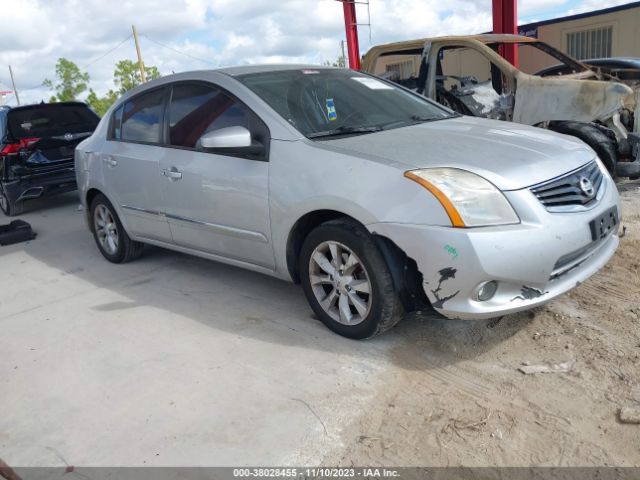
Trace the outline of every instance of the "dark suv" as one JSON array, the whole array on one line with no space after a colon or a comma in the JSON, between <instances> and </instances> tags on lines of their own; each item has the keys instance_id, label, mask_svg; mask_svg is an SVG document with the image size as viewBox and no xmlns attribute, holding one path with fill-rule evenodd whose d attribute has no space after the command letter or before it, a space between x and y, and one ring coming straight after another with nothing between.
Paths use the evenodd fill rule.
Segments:
<instances>
[{"instance_id":1,"label":"dark suv","mask_svg":"<svg viewBox=\"0 0 640 480\"><path fill-rule=\"evenodd\" d=\"M11 108L6 106L0 107L0 209L8 216L19 215L22 211L25 200L76 190L76 183L74 165L74 151L77 144L93 133L100 119L86 104L79 102L60 102L62 103L36 104Z\"/></svg>"}]
</instances>

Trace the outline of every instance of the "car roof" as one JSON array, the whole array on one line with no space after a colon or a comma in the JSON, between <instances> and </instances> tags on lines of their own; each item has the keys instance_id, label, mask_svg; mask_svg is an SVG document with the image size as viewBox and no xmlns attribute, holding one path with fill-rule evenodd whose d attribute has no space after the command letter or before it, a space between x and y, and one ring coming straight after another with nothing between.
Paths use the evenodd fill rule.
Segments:
<instances>
[{"instance_id":1,"label":"car roof","mask_svg":"<svg viewBox=\"0 0 640 480\"><path fill-rule=\"evenodd\" d=\"M24 105L9 107L12 110L24 110L36 108L45 108L61 106L78 106L87 107L86 103L78 101L66 101L64 102L59 102L43 103L45 102Z\"/></svg>"},{"instance_id":2,"label":"car roof","mask_svg":"<svg viewBox=\"0 0 640 480\"><path fill-rule=\"evenodd\" d=\"M209 77L217 75L223 75L229 77L235 77L248 74L272 72L304 69L317 70L323 69L330 70L338 69L336 67L305 64L264 64L262 65L250 65L225 67L210 69L186 71L163 76L158 78L136 86L125 93L120 97L116 103L120 103L124 99L130 98L142 92L174 82L192 80L199 77Z\"/></svg>"},{"instance_id":3,"label":"car roof","mask_svg":"<svg viewBox=\"0 0 640 480\"><path fill-rule=\"evenodd\" d=\"M306 64L264 64L260 65L249 65L237 66L220 68L213 70L230 76L237 76L247 74L281 71L307 69L311 69L315 70L322 69L333 69L335 67Z\"/></svg>"},{"instance_id":4,"label":"car roof","mask_svg":"<svg viewBox=\"0 0 640 480\"><path fill-rule=\"evenodd\" d=\"M465 41L472 40L487 44L496 43L532 43L540 41L534 38L519 35L507 34L481 34L479 35L469 35L447 36L432 37L384 44L372 47L371 51L378 49L388 50L392 48L405 49L410 49L421 48L427 43L446 41L446 42Z\"/></svg>"}]
</instances>

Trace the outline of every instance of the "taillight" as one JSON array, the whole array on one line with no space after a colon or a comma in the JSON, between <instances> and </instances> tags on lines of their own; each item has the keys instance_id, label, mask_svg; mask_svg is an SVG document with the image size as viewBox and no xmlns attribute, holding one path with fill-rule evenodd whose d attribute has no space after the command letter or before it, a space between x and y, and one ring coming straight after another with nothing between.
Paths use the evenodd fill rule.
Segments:
<instances>
[{"instance_id":1,"label":"taillight","mask_svg":"<svg viewBox=\"0 0 640 480\"><path fill-rule=\"evenodd\" d=\"M40 138L32 137L27 138L23 138L19 140L19 142L14 143L6 144L4 148L0 151L0 155L6 155L18 153L23 149L27 148L34 143L40 140Z\"/></svg>"}]
</instances>

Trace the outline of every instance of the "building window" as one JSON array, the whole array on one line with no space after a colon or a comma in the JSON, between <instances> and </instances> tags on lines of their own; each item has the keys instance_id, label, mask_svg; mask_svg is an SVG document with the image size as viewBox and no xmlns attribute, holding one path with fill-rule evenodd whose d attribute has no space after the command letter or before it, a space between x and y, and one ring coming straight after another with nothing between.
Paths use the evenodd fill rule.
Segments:
<instances>
[{"instance_id":1,"label":"building window","mask_svg":"<svg viewBox=\"0 0 640 480\"><path fill-rule=\"evenodd\" d=\"M612 53L612 36L613 26L605 27L582 31L569 33L567 35L567 51L570 56L580 60L585 59L610 57Z\"/></svg>"},{"instance_id":2,"label":"building window","mask_svg":"<svg viewBox=\"0 0 640 480\"><path fill-rule=\"evenodd\" d=\"M414 75L414 62L411 60L394 63L386 65L386 72L394 72L398 74L401 79L408 79Z\"/></svg>"}]
</instances>

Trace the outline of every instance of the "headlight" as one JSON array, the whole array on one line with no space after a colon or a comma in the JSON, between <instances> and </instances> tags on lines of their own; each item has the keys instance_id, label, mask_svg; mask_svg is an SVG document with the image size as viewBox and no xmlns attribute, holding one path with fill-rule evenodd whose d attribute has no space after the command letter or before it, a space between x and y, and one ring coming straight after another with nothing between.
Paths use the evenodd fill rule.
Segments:
<instances>
[{"instance_id":1,"label":"headlight","mask_svg":"<svg viewBox=\"0 0 640 480\"><path fill-rule=\"evenodd\" d=\"M468 171L452 168L435 168L429 169L414 170L405 172L405 176L429 190L441 203L449 216L454 227L471 227L520 223L519 218L506 198L495 186L485 179Z\"/></svg>"},{"instance_id":2,"label":"headlight","mask_svg":"<svg viewBox=\"0 0 640 480\"><path fill-rule=\"evenodd\" d=\"M610 177L610 174L606 167L600 158L596 156L595 159L596 162L600 170L606 178L606 177Z\"/></svg>"}]
</instances>

